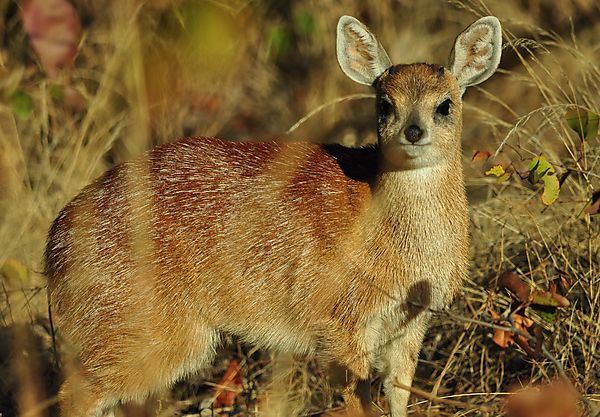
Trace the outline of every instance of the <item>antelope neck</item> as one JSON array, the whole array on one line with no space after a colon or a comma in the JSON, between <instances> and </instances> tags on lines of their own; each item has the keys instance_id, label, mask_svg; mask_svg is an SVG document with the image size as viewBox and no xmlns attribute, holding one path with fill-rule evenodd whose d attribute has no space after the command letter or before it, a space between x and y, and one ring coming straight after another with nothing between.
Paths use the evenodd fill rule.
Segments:
<instances>
[{"instance_id":1,"label":"antelope neck","mask_svg":"<svg viewBox=\"0 0 600 417\"><path fill-rule=\"evenodd\" d=\"M435 222L439 216L444 214L443 210L448 210L457 206L466 206L466 201L463 174L459 160L447 164L413 170L384 172L379 174L375 187L374 209L384 218L388 218L392 224L405 224L412 219L419 219L425 216L433 217L430 221Z\"/></svg>"}]
</instances>

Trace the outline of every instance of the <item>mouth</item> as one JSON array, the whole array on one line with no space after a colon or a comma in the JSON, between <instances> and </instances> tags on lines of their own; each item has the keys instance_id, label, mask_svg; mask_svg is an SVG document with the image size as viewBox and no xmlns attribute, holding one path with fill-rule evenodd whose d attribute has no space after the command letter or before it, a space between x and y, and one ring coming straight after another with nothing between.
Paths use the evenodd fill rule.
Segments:
<instances>
[{"instance_id":1,"label":"mouth","mask_svg":"<svg viewBox=\"0 0 600 417\"><path fill-rule=\"evenodd\" d=\"M432 144L430 143L409 143L399 143L399 145L407 147L424 147L429 146Z\"/></svg>"},{"instance_id":2,"label":"mouth","mask_svg":"<svg viewBox=\"0 0 600 417\"><path fill-rule=\"evenodd\" d=\"M413 144L399 143L399 151L405 154L410 157L417 157L422 155L427 152L427 148L430 147L431 143L419 144Z\"/></svg>"},{"instance_id":3,"label":"mouth","mask_svg":"<svg viewBox=\"0 0 600 417\"><path fill-rule=\"evenodd\" d=\"M431 152L431 143L417 143L413 144L400 142L398 142L388 145L384 150L385 158L394 165L403 165L408 161L414 161L410 163L422 160L424 158L428 158L428 156Z\"/></svg>"},{"instance_id":4,"label":"mouth","mask_svg":"<svg viewBox=\"0 0 600 417\"><path fill-rule=\"evenodd\" d=\"M383 148L383 153L386 165L392 169L410 169L427 165L429 160L432 158L433 148L432 143L416 143L414 144L398 142L393 143L389 143Z\"/></svg>"}]
</instances>

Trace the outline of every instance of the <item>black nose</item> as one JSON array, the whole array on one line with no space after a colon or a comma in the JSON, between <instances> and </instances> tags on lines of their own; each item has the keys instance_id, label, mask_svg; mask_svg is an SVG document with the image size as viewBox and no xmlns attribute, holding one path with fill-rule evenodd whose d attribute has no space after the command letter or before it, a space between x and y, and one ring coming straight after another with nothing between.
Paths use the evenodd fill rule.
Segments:
<instances>
[{"instance_id":1,"label":"black nose","mask_svg":"<svg viewBox=\"0 0 600 417\"><path fill-rule=\"evenodd\" d=\"M422 138L423 134L423 130L417 126L415 125L410 125L405 131L405 136L408 141L413 144L417 142Z\"/></svg>"}]
</instances>

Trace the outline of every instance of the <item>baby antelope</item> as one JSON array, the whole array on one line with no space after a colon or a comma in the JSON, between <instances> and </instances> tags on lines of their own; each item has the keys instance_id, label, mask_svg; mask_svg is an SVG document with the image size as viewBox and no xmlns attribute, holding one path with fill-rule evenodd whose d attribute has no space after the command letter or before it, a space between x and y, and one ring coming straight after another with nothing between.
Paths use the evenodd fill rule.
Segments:
<instances>
[{"instance_id":1,"label":"baby antelope","mask_svg":"<svg viewBox=\"0 0 600 417\"><path fill-rule=\"evenodd\" d=\"M152 393L160 392L179 379L209 366L225 333L264 348L303 355L311 355L346 367L349 381L344 393L349 414L369 413L370 399L355 387L375 372L381 373L392 417L406 417L409 393L395 383L410 386L431 310L444 308L453 300L467 271L469 247L468 214L461 162L462 95L467 87L481 83L495 72L501 56L501 27L495 16L479 19L457 37L446 67L427 64L393 65L374 35L354 17L342 16L337 26L337 57L343 72L356 82L375 88L378 144L370 147L350 148L302 143L251 142L236 143L213 138L184 138L153 149L137 159L116 166L86 187L63 208L50 229L44 258L52 310L60 337L72 356L59 397L62 417L112 416L120 403L145 400Z\"/></svg>"}]
</instances>

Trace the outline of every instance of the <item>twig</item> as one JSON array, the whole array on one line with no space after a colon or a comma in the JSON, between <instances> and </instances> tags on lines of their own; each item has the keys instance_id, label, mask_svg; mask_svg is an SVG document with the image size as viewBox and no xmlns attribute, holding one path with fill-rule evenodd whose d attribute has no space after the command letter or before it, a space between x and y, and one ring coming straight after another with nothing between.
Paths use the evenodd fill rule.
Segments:
<instances>
[{"instance_id":1,"label":"twig","mask_svg":"<svg viewBox=\"0 0 600 417\"><path fill-rule=\"evenodd\" d=\"M436 310L430 309L431 312L445 315L453 319L490 328L497 330L508 331L525 338L530 341L538 343L535 337L522 331L514 326L509 327L507 326L503 326L457 315L444 310ZM570 384L572 384L565 371L562 365L555 356L551 354L541 341L541 350L545 357L553 363L560 377Z\"/></svg>"},{"instance_id":2,"label":"twig","mask_svg":"<svg viewBox=\"0 0 600 417\"><path fill-rule=\"evenodd\" d=\"M328 408L330 409L316 411L308 414L308 416L312 417L313 416L321 416L328 415L329 413L341 411L345 410L347 408L344 406L337 406L339 407Z\"/></svg>"},{"instance_id":3,"label":"twig","mask_svg":"<svg viewBox=\"0 0 600 417\"><path fill-rule=\"evenodd\" d=\"M222 384L215 383L208 381L203 381L203 384L217 389L222 391L226 391L236 393L238 394L243 392L243 388L237 388L229 386ZM231 379L232 381L235 376L237 375L235 373ZM230 382L228 377L228 381L224 381L226 382Z\"/></svg>"},{"instance_id":4,"label":"twig","mask_svg":"<svg viewBox=\"0 0 600 417\"><path fill-rule=\"evenodd\" d=\"M59 371L61 370L61 362L60 362L57 348L55 326L54 328L53 318L50 299L49 289L46 294L47 296L47 310L50 329L51 336L52 340L52 349L55 362L56 366Z\"/></svg>"},{"instance_id":5,"label":"twig","mask_svg":"<svg viewBox=\"0 0 600 417\"><path fill-rule=\"evenodd\" d=\"M478 410L485 413L489 413L493 412L492 408L484 405L473 404L471 403L439 397L423 390L403 384L396 380L393 385L398 388L408 391L417 396L425 399L432 402L436 402L445 404L464 409L474 410Z\"/></svg>"},{"instance_id":6,"label":"twig","mask_svg":"<svg viewBox=\"0 0 600 417\"><path fill-rule=\"evenodd\" d=\"M4 292L7 294L20 293L32 292L35 292L34 296L42 290L48 287L44 285L40 286L28 288L21 288L8 290L7 288Z\"/></svg>"},{"instance_id":7,"label":"twig","mask_svg":"<svg viewBox=\"0 0 600 417\"><path fill-rule=\"evenodd\" d=\"M21 414L21 417L25 417L36 416L41 414L41 412L58 403L58 398L55 396L44 400L40 402L30 409Z\"/></svg>"},{"instance_id":8,"label":"twig","mask_svg":"<svg viewBox=\"0 0 600 417\"><path fill-rule=\"evenodd\" d=\"M314 109L300 119L284 133L288 135L295 131L297 128L307 120L325 108L333 105L348 101L362 99L371 98L375 98L375 94L369 93L361 93L357 94L353 94L345 96L339 97L333 100L323 104Z\"/></svg>"}]
</instances>

